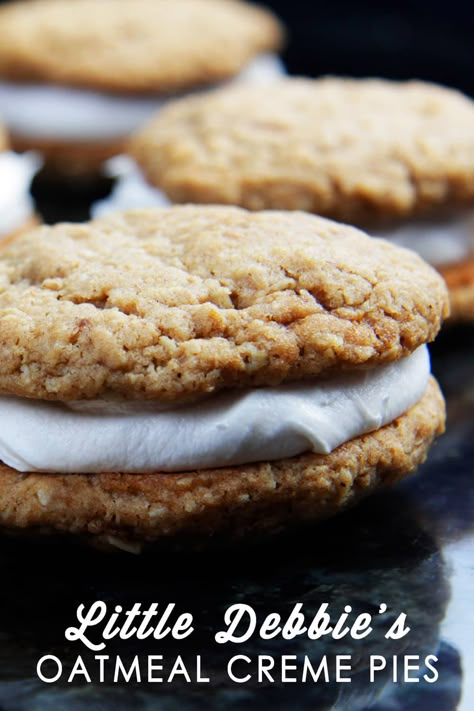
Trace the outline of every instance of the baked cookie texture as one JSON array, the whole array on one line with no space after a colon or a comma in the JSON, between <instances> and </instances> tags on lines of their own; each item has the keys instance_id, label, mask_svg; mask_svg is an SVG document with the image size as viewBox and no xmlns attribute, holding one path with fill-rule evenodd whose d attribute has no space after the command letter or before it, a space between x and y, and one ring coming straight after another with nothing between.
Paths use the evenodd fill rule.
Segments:
<instances>
[{"instance_id":1,"label":"baked cookie texture","mask_svg":"<svg viewBox=\"0 0 474 711\"><path fill-rule=\"evenodd\" d=\"M110 0L104 3L94 0L38 0L34 2L12 2L0 9L0 77L15 81L49 82L113 92L148 93L168 93L217 82L235 75L258 53L278 49L282 42L282 27L270 12L235 0Z\"/></svg>"},{"instance_id":2,"label":"baked cookie texture","mask_svg":"<svg viewBox=\"0 0 474 711\"><path fill-rule=\"evenodd\" d=\"M444 268L440 270L447 284L449 291L451 316L451 320L455 322L470 322L474 321L474 259L470 259L460 264Z\"/></svg>"},{"instance_id":3,"label":"baked cookie texture","mask_svg":"<svg viewBox=\"0 0 474 711\"><path fill-rule=\"evenodd\" d=\"M434 338L449 310L446 287L441 277L414 253L371 238L353 228L302 212L254 212L232 207L176 206L121 213L87 223L43 226L20 237L4 249L0 266L0 392L13 395L58 400L117 396L178 401L202 396L223 388L268 385L310 377L327 377L336 370L372 366L397 360Z\"/></svg>"},{"instance_id":4,"label":"baked cookie texture","mask_svg":"<svg viewBox=\"0 0 474 711\"><path fill-rule=\"evenodd\" d=\"M472 204L474 197L474 103L456 91L416 81L400 83L383 80L356 80L329 78L314 80L288 78L264 87L241 86L225 88L211 94L185 98L169 106L132 138L129 149L151 183L163 189L173 202L218 203L235 204L256 210L268 208L306 210L355 224L366 224L380 220L412 217L440 207Z\"/></svg>"},{"instance_id":5,"label":"baked cookie texture","mask_svg":"<svg viewBox=\"0 0 474 711\"><path fill-rule=\"evenodd\" d=\"M12 529L31 529L89 535L98 543L127 549L134 541L143 542L172 536L196 538L218 534L235 538L278 531L288 525L326 518L350 506L380 487L396 481L412 471L423 461L434 438L444 430L444 402L436 382L431 378L424 396L413 408L389 425L345 443L328 455L310 453L289 459L236 467L174 474L155 473L146 475L113 473L76 475L40 474L22 474L0 464L0 525Z\"/></svg>"}]
</instances>

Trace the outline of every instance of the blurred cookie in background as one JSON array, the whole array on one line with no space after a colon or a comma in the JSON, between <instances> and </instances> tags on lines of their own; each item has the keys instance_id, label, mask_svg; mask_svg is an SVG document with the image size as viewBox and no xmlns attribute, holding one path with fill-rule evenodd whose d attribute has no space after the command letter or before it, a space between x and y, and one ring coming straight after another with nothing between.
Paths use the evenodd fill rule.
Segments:
<instances>
[{"instance_id":1,"label":"blurred cookie in background","mask_svg":"<svg viewBox=\"0 0 474 711\"><path fill-rule=\"evenodd\" d=\"M41 163L39 156L31 152L21 155L17 154L10 150L7 134L4 128L0 123L0 247L16 235L37 224L38 219L35 213L34 203L30 193L30 187L34 174L39 170Z\"/></svg>"},{"instance_id":2,"label":"blurred cookie in background","mask_svg":"<svg viewBox=\"0 0 474 711\"><path fill-rule=\"evenodd\" d=\"M266 10L232 0L103 0L39 0L35 2L12 2L0 8L0 110L10 130L14 147L20 150L35 148L43 152L49 168L65 174L95 174L105 159L121 151L126 137L166 103L171 97L230 81L265 83L285 71L274 53L281 47L283 34L279 22Z\"/></svg>"},{"instance_id":3,"label":"blurred cookie in background","mask_svg":"<svg viewBox=\"0 0 474 711\"><path fill-rule=\"evenodd\" d=\"M267 208L307 210L360 226L372 233L416 250L448 277L454 319L474 319L474 103L456 91L423 82L396 82L372 79L358 80L327 78L316 80L284 78L266 87L238 86L175 102L133 137L129 149L149 183L165 193L171 202L221 203L241 205L254 210Z\"/></svg>"}]
</instances>

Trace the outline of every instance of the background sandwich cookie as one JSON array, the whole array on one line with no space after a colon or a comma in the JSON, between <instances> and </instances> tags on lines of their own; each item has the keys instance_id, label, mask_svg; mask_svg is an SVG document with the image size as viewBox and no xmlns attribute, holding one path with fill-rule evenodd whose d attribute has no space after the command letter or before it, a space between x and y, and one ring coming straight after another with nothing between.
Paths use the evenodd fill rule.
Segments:
<instances>
[{"instance_id":1,"label":"background sandwich cookie","mask_svg":"<svg viewBox=\"0 0 474 711\"><path fill-rule=\"evenodd\" d=\"M332 78L313 80L287 78L265 88L237 87L176 102L136 135L129 148L150 183L164 192L171 202L226 203L252 208L303 209L362 226L373 234L390 239L418 251L446 275L450 288L454 318L474 317L474 104L456 91L420 82L399 83L380 80L348 80Z\"/></svg>"},{"instance_id":2,"label":"background sandwich cookie","mask_svg":"<svg viewBox=\"0 0 474 711\"><path fill-rule=\"evenodd\" d=\"M81 225L62 224L28 233L5 250L0 269L5 286L0 296L0 457L0 520L5 528L41 528L142 541L178 534L243 534L277 529L292 522L328 517L373 490L410 472L426 457L428 447L444 425L444 402L430 371L425 344L434 338L449 310L443 280L415 254L368 237L352 228L306 214L275 212L250 213L237 207L175 207L118 214Z\"/></svg>"},{"instance_id":3,"label":"background sandwich cookie","mask_svg":"<svg viewBox=\"0 0 474 711\"><path fill-rule=\"evenodd\" d=\"M68 173L95 172L104 159L121 151L125 138L174 96L231 80L257 83L269 81L284 72L282 65L273 53L279 49L282 41L282 31L276 19L268 12L241 2L213 0L111 0L102 3L96 0L40 0L36 2L15 2L0 8L0 108L11 131L14 145L18 149L39 148L47 157L49 165Z\"/></svg>"}]
</instances>

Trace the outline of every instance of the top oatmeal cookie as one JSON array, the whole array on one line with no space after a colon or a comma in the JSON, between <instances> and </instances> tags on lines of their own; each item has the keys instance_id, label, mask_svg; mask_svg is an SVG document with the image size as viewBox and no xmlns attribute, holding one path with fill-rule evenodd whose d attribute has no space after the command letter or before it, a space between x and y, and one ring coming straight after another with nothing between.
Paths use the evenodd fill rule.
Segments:
<instances>
[{"instance_id":1,"label":"top oatmeal cookie","mask_svg":"<svg viewBox=\"0 0 474 711\"><path fill-rule=\"evenodd\" d=\"M330 374L337 369L372 366L401 358L435 337L449 308L443 279L414 253L368 237L354 228L304 213L265 212L255 213L234 207L178 206L121 213L87 223L40 227L19 238L3 251L0 266L0 392L35 398L76 399L116 395L129 398L154 398L171 401L200 396L222 388L277 384L283 381Z\"/></svg>"},{"instance_id":2,"label":"top oatmeal cookie","mask_svg":"<svg viewBox=\"0 0 474 711\"><path fill-rule=\"evenodd\" d=\"M474 103L455 91L421 82L400 83L381 80L354 80L330 78L315 80L288 78L264 87L240 86L181 100L166 108L131 140L130 150L151 183L163 189L173 202L221 203L241 205L250 209L302 209L350 222L368 223L379 220L412 216L436 208L471 203L474 198Z\"/></svg>"},{"instance_id":3,"label":"top oatmeal cookie","mask_svg":"<svg viewBox=\"0 0 474 711\"><path fill-rule=\"evenodd\" d=\"M0 8L0 76L11 80L51 82L115 92L173 92L216 82L236 75L257 53L279 49L282 39L282 30L276 19L266 10L233 0L88 0L38 0L34 2L12 2Z\"/></svg>"}]
</instances>

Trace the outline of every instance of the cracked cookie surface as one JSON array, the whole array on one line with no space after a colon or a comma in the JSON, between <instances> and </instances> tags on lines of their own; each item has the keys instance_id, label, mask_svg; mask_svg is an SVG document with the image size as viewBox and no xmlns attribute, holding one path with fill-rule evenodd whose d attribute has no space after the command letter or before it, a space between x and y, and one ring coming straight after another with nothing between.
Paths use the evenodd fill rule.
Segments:
<instances>
[{"instance_id":1,"label":"cracked cookie surface","mask_svg":"<svg viewBox=\"0 0 474 711\"><path fill-rule=\"evenodd\" d=\"M368 237L354 228L304 213L265 212L255 213L232 207L176 206L117 214L88 223L44 226L25 234L3 250L0 269L0 392L35 398L68 399L103 397L111 394L131 398L156 398L171 401L201 396L226 387L273 385L289 380L328 375L338 369L373 366L401 358L435 337L448 310L447 292L441 277L414 253Z\"/></svg>"},{"instance_id":2,"label":"cracked cookie surface","mask_svg":"<svg viewBox=\"0 0 474 711\"><path fill-rule=\"evenodd\" d=\"M264 87L229 87L214 93L183 99L166 108L132 139L129 149L151 183L163 189L173 202L223 203L239 205L252 209L301 209L349 222L362 224L383 219L404 218L449 205L473 203L474 195L474 103L456 91L421 82L400 83L381 80L353 80L330 78L314 80L288 78Z\"/></svg>"},{"instance_id":3,"label":"cracked cookie surface","mask_svg":"<svg viewBox=\"0 0 474 711\"><path fill-rule=\"evenodd\" d=\"M277 50L282 43L282 30L276 19L267 11L245 3L231 0L108 0L104 3L93 0L38 0L34 2L12 2L0 9L0 76L15 81L43 81L120 92L171 92L216 82L234 76L258 53Z\"/></svg>"}]
</instances>

